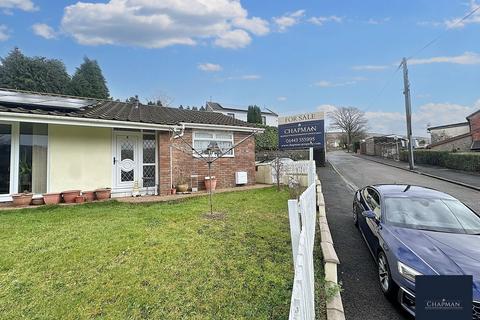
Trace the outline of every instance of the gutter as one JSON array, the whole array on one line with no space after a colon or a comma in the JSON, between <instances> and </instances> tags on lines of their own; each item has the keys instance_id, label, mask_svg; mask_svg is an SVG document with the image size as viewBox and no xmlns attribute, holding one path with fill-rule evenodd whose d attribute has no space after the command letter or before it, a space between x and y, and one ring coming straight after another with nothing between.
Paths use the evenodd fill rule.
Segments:
<instances>
[{"instance_id":1,"label":"gutter","mask_svg":"<svg viewBox=\"0 0 480 320\"><path fill-rule=\"evenodd\" d=\"M266 130L262 128L251 127L235 126L222 125L208 124L192 123L180 122L179 124L186 127L186 128L199 129L208 129L213 130L211 129L222 130L236 131L245 132L249 132L262 133Z\"/></svg>"}]
</instances>

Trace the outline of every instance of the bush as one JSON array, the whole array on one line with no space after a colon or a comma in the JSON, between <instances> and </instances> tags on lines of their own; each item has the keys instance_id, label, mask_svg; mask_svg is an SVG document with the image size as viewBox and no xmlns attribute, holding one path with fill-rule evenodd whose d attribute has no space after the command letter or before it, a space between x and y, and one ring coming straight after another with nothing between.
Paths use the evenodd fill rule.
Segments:
<instances>
[{"instance_id":1,"label":"bush","mask_svg":"<svg viewBox=\"0 0 480 320\"><path fill-rule=\"evenodd\" d=\"M261 127L265 129L264 133L262 133L256 134L255 138L256 148L257 151L270 150L277 150L278 148L278 128L269 126L258 125L258 127Z\"/></svg>"},{"instance_id":2,"label":"bush","mask_svg":"<svg viewBox=\"0 0 480 320\"><path fill-rule=\"evenodd\" d=\"M425 164L444 167L452 169L468 171L475 172L480 172L480 153L460 153L445 151L421 150L414 150L414 159L415 163L420 164ZM408 162L408 151L400 151L400 160Z\"/></svg>"}]
</instances>

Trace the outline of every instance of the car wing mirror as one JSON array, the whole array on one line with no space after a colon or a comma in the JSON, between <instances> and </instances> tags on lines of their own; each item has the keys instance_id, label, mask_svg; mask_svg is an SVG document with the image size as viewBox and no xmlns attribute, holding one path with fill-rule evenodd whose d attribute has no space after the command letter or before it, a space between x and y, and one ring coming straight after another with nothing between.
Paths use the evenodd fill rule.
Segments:
<instances>
[{"instance_id":1,"label":"car wing mirror","mask_svg":"<svg viewBox=\"0 0 480 320\"><path fill-rule=\"evenodd\" d=\"M367 211L363 211L362 214L365 218L372 219L376 219L376 216L374 212L370 210L365 210Z\"/></svg>"}]
</instances>

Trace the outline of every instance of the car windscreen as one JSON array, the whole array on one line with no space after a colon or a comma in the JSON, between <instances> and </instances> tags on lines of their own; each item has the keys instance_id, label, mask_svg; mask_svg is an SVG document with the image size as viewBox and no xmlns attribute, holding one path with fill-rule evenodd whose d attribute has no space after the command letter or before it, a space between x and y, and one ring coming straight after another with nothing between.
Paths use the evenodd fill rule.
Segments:
<instances>
[{"instance_id":1,"label":"car windscreen","mask_svg":"<svg viewBox=\"0 0 480 320\"><path fill-rule=\"evenodd\" d=\"M480 234L480 217L459 201L456 200L444 199L407 197L385 197L385 219L386 223L396 226L417 229L455 233L472 234Z\"/></svg>"}]
</instances>

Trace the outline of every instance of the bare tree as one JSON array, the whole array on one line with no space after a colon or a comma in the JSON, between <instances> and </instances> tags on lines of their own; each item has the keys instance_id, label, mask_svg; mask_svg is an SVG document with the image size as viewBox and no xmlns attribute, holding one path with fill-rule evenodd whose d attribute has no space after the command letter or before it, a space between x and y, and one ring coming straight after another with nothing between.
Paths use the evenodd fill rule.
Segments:
<instances>
[{"instance_id":1,"label":"bare tree","mask_svg":"<svg viewBox=\"0 0 480 320\"><path fill-rule=\"evenodd\" d=\"M280 189L281 180L284 173L284 164L278 153L277 152L277 156L270 164L273 170L273 177L277 186L277 191L281 190Z\"/></svg>"},{"instance_id":2,"label":"bare tree","mask_svg":"<svg viewBox=\"0 0 480 320\"><path fill-rule=\"evenodd\" d=\"M170 107L174 100L174 98L161 91L158 91L157 93L151 96L147 101L154 102L155 105L157 105L161 104L161 106L168 107Z\"/></svg>"},{"instance_id":3,"label":"bare tree","mask_svg":"<svg viewBox=\"0 0 480 320\"><path fill-rule=\"evenodd\" d=\"M335 110L330 113L331 127L344 131L346 135L347 145L347 150L350 151L350 146L355 138L356 140L366 133L368 120L365 117L365 113L357 108L353 107L342 107Z\"/></svg>"}]
</instances>

